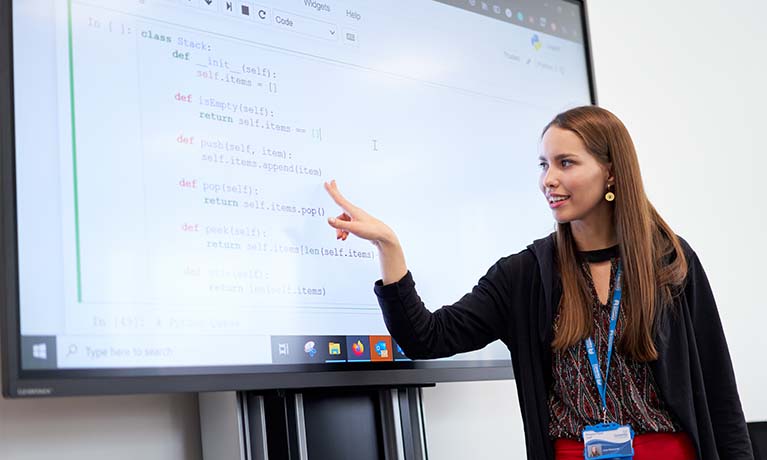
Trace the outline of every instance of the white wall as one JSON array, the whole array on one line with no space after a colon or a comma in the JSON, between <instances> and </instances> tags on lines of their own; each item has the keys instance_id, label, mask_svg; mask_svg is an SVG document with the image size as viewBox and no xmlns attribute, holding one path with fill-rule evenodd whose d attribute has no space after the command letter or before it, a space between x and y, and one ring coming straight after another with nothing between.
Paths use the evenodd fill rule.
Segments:
<instances>
[{"instance_id":1,"label":"white wall","mask_svg":"<svg viewBox=\"0 0 767 460\"><path fill-rule=\"evenodd\" d=\"M645 1L627 9L618 2L592 1L593 36L595 43L595 62L600 104L614 111L625 122L635 140L648 194L668 223L695 248L709 277L728 339L746 416L749 421L767 421L767 399L762 395L767 376L763 350L767 349L767 335L760 333L767 322L767 300L758 292L765 274L762 261L767 260L767 248L760 240L766 237L767 211L764 147L767 69L767 32L762 21L767 15L767 4L757 0L737 2L701 1L666 2L652 6Z\"/></svg>"},{"instance_id":2,"label":"white wall","mask_svg":"<svg viewBox=\"0 0 767 460\"><path fill-rule=\"evenodd\" d=\"M730 348L747 421L767 421L767 400L760 391L767 382L767 367L762 353L767 347L767 335L762 332L767 321L767 302L759 290L767 273L760 261L767 260L767 227L767 157L765 150L767 95L767 30L764 26L767 4L760 0L734 2L686 0L667 2L588 0L598 103L623 119L636 144L647 191L653 203L676 232L686 238L701 257L717 301ZM524 458L524 442L514 384L507 382L444 384L423 391L430 454L433 459L498 458Z\"/></svg>"},{"instance_id":3,"label":"white wall","mask_svg":"<svg viewBox=\"0 0 767 460\"><path fill-rule=\"evenodd\" d=\"M524 433L516 390L516 386L513 381L487 381L479 382L443 383L431 388L423 388L423 409L425 421L428 457L433 460L452 459L524 459L526 455Z\"/></svg>"},{"instance_id":4,"label":"white wall","mask_svg":"<svg viewBox=\"0 0 767 460\"><path fill-rule=\"evenodd\" d=\"M98 459L131 460L196 460L201 458L201 447L196 394L160 395L104 397L81 397L11 400L0 399L0 457L4 460L47 460L53 458L64 460L94 460Z\"/></svg>"},{"instance_id":5,"label":"white wall","mask_svg":"<svg viewBox=\"0 0 767 460\"><path fill-rule=\"evenodd\" d=\"M663 2L595 0L589 1L597 87L600 103L623 119L636 142L648 193L663 216L699 253L716 295L732 354L748 421L767 420L767 398L759 397L759 390L767 381L767 368L759 352L767 348L767 334L758 333L767 321L767 304L758 288L765 271L759 261L766 259L767 251L757 238L765 238L767 162L761 159L765 118L767 69L764 56L767 45L767 29L761 25L767 15L767 5L759 0L724 2L710 0ZM56 458L84 460L106 458L181 460L201 458L196 395L154 395L140 396L49 399L14 401L0 400L0 449L4 460ZM524 458L524 441L514 382L444 383L423 391L430 459Z\"/></svg>"}]
</instances>

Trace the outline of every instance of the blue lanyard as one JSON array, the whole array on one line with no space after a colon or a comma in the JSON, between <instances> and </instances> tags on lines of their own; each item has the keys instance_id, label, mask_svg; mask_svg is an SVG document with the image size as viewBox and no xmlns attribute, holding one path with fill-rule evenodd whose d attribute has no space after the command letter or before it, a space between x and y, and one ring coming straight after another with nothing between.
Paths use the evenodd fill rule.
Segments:
<instances>
[{"instance_id":1,"label":"blue lanyard","mask_svg":"<svg viewBox=\"0 0 767 460\"><path fill-rule=\"evenodd\" d=\"M616 275L614 296L613 296L611 316L608 343L608 347L606 367L604 381L603 381L601 371L597 357L594 343L591 337L585 339L585 344L598 390L603 404L603 421L607 424L607 414L606 395L607 381L611 359L612 352L620 307L621 295L621 266L619 261Z\"/></svg>"}]
</instances>

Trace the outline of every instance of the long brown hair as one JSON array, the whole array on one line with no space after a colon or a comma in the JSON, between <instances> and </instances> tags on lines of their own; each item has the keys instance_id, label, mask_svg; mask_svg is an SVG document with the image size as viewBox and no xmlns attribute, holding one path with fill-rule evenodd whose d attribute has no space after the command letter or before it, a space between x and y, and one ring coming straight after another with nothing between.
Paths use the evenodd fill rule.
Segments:
<instances>
[{"instance_id":1,"label":"long brown hair","mask_svg":"<svg viewBox=\"0 0 767 460\"><path fill-rule=\"evenodd\" d=\"M627 129L617 117L606 109L594 106L582 106L560 113L545 127L541 138L551 125L571 131L580 137L588 151L601 163L610 165L615 180L614 191L615 195L613 216L622 262L622 315L626 322L622 324L623 333L618 345L622 353L637 361L649 361L657 359L658 355L653 339L653 329L660 314L669 307L683 282L687 271L687 263L678 238L652 205L645 194L635 148ZM556 350L563 350L592 335L591 295L586 280L580 269L570 223L558 223L556 232L557 262L563 289L559 307L560 313L552 346Z\"/></svg>"}]
</instances>

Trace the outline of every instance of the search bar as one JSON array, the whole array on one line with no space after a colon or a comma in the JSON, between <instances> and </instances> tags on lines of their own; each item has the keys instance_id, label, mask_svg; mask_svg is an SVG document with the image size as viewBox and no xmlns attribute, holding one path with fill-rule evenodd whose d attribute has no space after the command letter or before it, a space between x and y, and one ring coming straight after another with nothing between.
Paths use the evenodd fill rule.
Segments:
<instances>
[{"instance_id":1,"label":"search bar","mask_svg":"<svg viewBox=\"0 0 767 460\"><path fill-rule=\"evenodd\" d=\"M334 41L338 40L338 28L336 24L331 23L310 18L279 10L273 10L273 24L282 29L318 38Z\"/></svg>"},{"instance_id":2,"label":"search bar","mask_svg":"<svg viewBox=\"0 0 767 460\"><path fill-rule=\"evenodd\" d=\"M181 335L159 336L150 335L132 336L58 336L57 342L62 353L58 355L58 368L109 368L142 367L202 366L266 364L271 363L271 343L269 335L247 335L219 336Z\"/></svg>"}]
</instances>

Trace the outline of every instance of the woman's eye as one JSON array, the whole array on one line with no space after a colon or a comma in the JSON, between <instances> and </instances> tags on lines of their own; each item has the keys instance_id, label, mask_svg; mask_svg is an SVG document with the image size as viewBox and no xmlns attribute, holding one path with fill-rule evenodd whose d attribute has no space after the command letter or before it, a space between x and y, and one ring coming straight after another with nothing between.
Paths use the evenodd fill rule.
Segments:
<instances>
[{"instance_id":1,"label":"woman's eye","mask_svg":"<svg viewBox=\"0 0 767 460\"><path fill-rule=\"evenodd\" d=\"M545 162L541 162L540 164L539 162L539 166L541 169L545 169L545 168L547 164Z\"/></svg>"},{"instance_id":2,"label":"woman's eye","mask_svg":"<svg viewBox=\"0 0 767 460\"><path fill-rule=\"evenodd\" d=\"M563 166L567 166L566 163L568 164L572 164L572 161L567 159L565 159L561 161L562 165Z\"/></svg>"}]
</instances>

